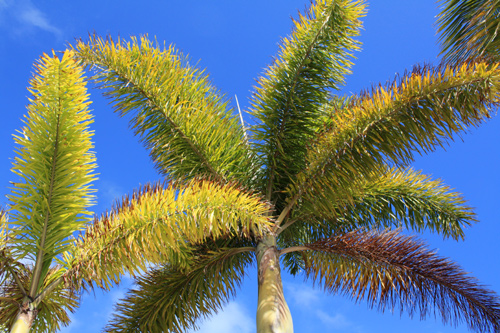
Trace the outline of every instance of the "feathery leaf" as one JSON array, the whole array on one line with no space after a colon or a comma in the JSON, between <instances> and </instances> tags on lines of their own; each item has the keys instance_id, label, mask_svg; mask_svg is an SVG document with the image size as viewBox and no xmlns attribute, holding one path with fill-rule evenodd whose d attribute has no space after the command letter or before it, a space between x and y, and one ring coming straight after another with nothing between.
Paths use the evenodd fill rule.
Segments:
<instances>
[{"instance_id":1,"label":"feathery leaf","mask_svg":"<svg viewBox=\"0 0 500 333\"><path fill-rule=\"evenodd\" d=\"M478 284L477 280L467 274L456 264L431 252L419 241L412 237L402 235L399 231L390 231L381 233L358 231L353 232L320 240L304 246L312 251L304 252L307 276L323 286L327 290L334 293L342 293L357 300L366 299L371 307L376 307L382 311L387 308L392 309L399 307L401 311L408 312L411 316L418 311L422 319L433 313L440 315L444 323L456 324L460 322L466 322L470 328L479 332L497 332L500 328L500 300L496 294Z\"/></svg>"},{"instance_id":2,"label":"feathery leaf","mask_svg":"<svg viewBox=\"0 0 500 333\"><path fill-rule=\"evenodd\" d=\"M54 258L68 249L69 242L67 238L80 229L90 220L87 209L93 202L92 190L90 184L95 178L93 171L95 167L91 139L93 132L88 129L92 119L88 109L89 102L82 71L73 58L73 52L66 50L61 59L44 55L35 67L36 73L30 82L31 102L25 122L26 126L14 137L17 145L16 156L12 170L20 177L20 181L15 183L9 198L12 204L10 219L10 244L20 253L36 262L32 282L29 293L31 297L35 297Z\"/></svg>"},{"instance_id":3,"label":"feathery leaf","mask_svg":"<svg viewBox=\"0 0 500 333\"><path fill-rule=\"evenodd\" d=\"M267 204L254 195L250 195L240 189L229 184L222 186L214 182L192 180L182 186L164 186L160 184L143 187L130 198L124 198L121 204L112 211L97 219L77 241L73 250L73 254L66 259L69 264L68 277L83 278L91 288L94 284L105 289L120 281L120 276L126 272L134 274L141 270L145 271L151 263L158 264L167 262L180 267L190 267L191 244L202 243L205 239L226 236L247 238L260 236L270 228L270 221L266 215L269 208Z\"/></svg>"},{"instance_id":4,"label":"feathery leaf","mask_svg":"<svg viewBox=\"0 0 500 333\"><path fill-rule=\"evenodd\" d=\"M195 323L198 318L205 318L216 313L235 293L242 281L245 270L254 258L254 254L247 252L241 252L234 240L218 240L210 242L192 252L195 257L189 269L183 269L167 264L159 268L155 268L136 280L138 288L130 291L125 299L118 303L117 312L107 328L108 332L185 332L189 329L196 329Z\"/></svg>"},{"instance_id":5,"label":"feathery leaf","mask_svg":"<svg viewBox=\"0 0 500 333\"><path fill-rule=\"evenodd\" d=\"M294 22L295 27L291 36L283 40L279 55L274 64L267 69L265 76L261 77L252 101L252 114L262 122L254 127L255 137L259 142L256 147L262 160L260 164L266 168L262 186L268 200L274 203L276 198L282 196L282 192L291 180L304 166L306 146L313 137L318 126L319 127L317 109L328 100L329 89L338 89L344 82L344 76L350 72L352 52L359 49L359 43L353 39L359 32L361 25L360 19L365 13L363 4L359 1L340 1L327 0L314 2L307 13Z\"/></svg>"},{"instance_id":6,"label":"feathery leaf","mask_svg":"<svg viewBox=\"0 0 500 333\"><path fill-rule=\"evenodd\" d=\"M135 37L128 43L91 37L87 44L80 41L75 48L78 58L86 65L96 70L95 79L100 86L107 90L106 95L112 99L115 109L122 115L132 113L131 125L142 139L159 171L175 180L191 177L207 176L220 182L237 180L245 184L249 182L253 163L245 142L243 129L224 99L211 85L206 75L192 66L171 46L167 49L156 46L144 36L138 41Z\"/></svg>"}]
</instances>

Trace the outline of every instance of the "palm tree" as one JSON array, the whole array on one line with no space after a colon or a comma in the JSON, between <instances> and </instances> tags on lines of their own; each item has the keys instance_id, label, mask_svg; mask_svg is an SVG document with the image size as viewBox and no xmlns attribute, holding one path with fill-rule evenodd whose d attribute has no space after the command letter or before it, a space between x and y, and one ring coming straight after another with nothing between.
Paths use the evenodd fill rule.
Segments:
<instances>
[{"instance_id":1,"label":"palm tree","mask_svg":"<svg viewBox=\"0 0 500 333\"><path fill-rule=\"evenodd\" d=\"M441 2L443 7L438 19L437 23L439 27L438 30L441 34L442 52L452 60L464 60L470 57L492 57L497 60L499 59L500 43L500 1L496 0L443 0Z\"/></svg>"},{"instance_id":2,"label":"palm tree","mask_svg":"<svg viewBox=\"0 0 500 333\"><path fill-rule=\"evenodd\" d=\"M94 179L95 158L93 153L89 125L92 121L82 68L75 61L72 51L65 51L61 59L44 55L36 66L36 72L29 89L32 94L24 128L14 137L18 146L13 170L21 180L13 184L9 211L0 211L0 323L12 332L52 332L69 323L68 311L74 311L77 306L82 286L80 280L101 282L103 278L91 269L90 263L97 258L104 260L106 252L82 250L72 234L88 226L92 220L87 209L93 202L91 183ZM197 243L203 242L207 237L228 237L236 234L248 237L252 234L261 235L269 223L263 212L270 210L265 202L233 186L223 187L213 182L193 179L187 184L189 188L179 190L174 184L160 184L142 187L132 199L134 207L120 207L98 220L100 225L119 220L121 229L130 221L142 221L138 215L147 220L134 235L139 244L146 239L152 252L148 254L149 261L171 259L179 252L179 261L186 264L187 247L179 239ZM122 229L110 230L117 244L122 236L122 247L130 246L129 237ZM193 230L187 228L198 220L205 221L205 228ZM88 231L81 238L88 242L94 241L92 232ZM107 279L113 279L116 269L105 272ZM135 263L135 267L145 268L144 263Z\"/></svg>"},{"instance_id":3,"label":"palm tree","mask_svg":"<svg viewBox=\"0 0 500 333\"><path fill-rule=\"evenodd\" d=\"M101 253L80 268L90 270L88 285L107 287L119 281L122 273L141 274L136 281L137 285L117 307L117 312L107 329L111 331L184 331L194 326L197 319L214 313L235 294L248 266L256 262L258 270L257 332L291 332L293 324L283 292L280 272L282 268L311 280L328 291L362 299L382 310L396 308L425 317L434 313L441 316L445 323L466 322L470 328L481 332L496 331L500 328L500 302L497 296L480 285L455 264L427 249L421 241L402 233L401 228L416 231L430 230L452 239L463 239L464 228L476 221L475 216L462 197L440 182L407 167L416 153L428 152L452 139L453 135L485 121L499 102L500 72L496 63L473 62L433 67L416 67L392 83L349 98L333 95L350 71L352 55L360 46L356 40L365 10L362 1L325 1L314 2L307 12L296 20L293 35L283 40L279 55L258 82L249 111L256 123L248 133L224 98L210 83L207 77L172 47L162 47L144 37L124 41L91 37L88 42L78 41L75 51L80 62L96 71L94 78L110 99L119 115L132 115L131 124L149 151L158 170L168 179L175 181L182 191L191 191L192 182L203 180L225 189L234 188L267 205L267 210L256 215L266 219L243 232L236 225L230 235L207 235L202 243L190 238L177 239L177 245L168 236L177 226L161 227L160 220L171 217L162 212L163 204L149 204L152 215L133 213L152 190L141 191L95 222L79 240L75 259L88 252ZM189 216L183 204L176 211L181 218L191 220L178 226L182 233L206 232L218 217L209 214L208 220ZM130 214L130 220L114 219L115 214ZM217 200L207 195L205 204ZM202 205L195 212L208 209Z\"/></svg>"},{"instance_id":4,"label":"palm tree","mask_svg":"<svg viewBox=\"0 0 500 333\"><path fill-rule=\"evenodd\" d=\"M454 263L428 250L422 242L401 232L400 228L416 231L430 230L452 239L463 239L464 228L475 222L475 216L460 194L441 183L407 167L415 154L428 152L452 139L453 135L485 121L499 102L500 72L496 63L475 62L415 68L392 83L348 98L331 94L343 84L350 69L353 52L360 47L356 39L365 10L360 1L316 1L296 22L292 36L283 40L279 55L258 82L250 111L256 123L248 133L224 98L210 83L207 77L172 47L162 47L144 37L127 42L93 37L87 42L81 41L74 47L79 61L95 70L95 80L111 99L119 115L132 115L131 124L146 146L158 170L167 178L176 182L181 191L191 191L192 181L206 180L215 186L235 189L267 204L267 210L262 213L266 221L225 235L208 235L204 241L196 242L193 238L169 239L172 228L160 225L173 215L163 213L164 203L151 204L150 195L162 191L161 186L141 191L95 222L78 242L75 258L90 252L101 253L80 269L90 269L88 284L106 288L119 281L122 273L141 274L136 281L137 285L117 307L117 313L107 329L111 331L184 331L194 326L197 319L214 313L235 294L248 266L256 262L258 270L257 332L292 332L292 320L283 292L280 272L283 267L293 275L304 276L329 291L364 300L382 310L398 308L411 314L419 311L421 316L440 315L445 323L466 322L470 328L481 332L496 331L500 328L500 301L495 294L481 286ZM218 216L209 215L209 220L189 216L183 204L175 210L182 219L192 219L187 223L173 224L183 232L206 232ZM194 211L201 212L214 198L207 194L206 201ZM135 212L142 205L150 207L151 215ZM130 220L113 218L118 214L130 214ZM116 271L111 279L108 271Z\"/></svg>"}]
</instances>

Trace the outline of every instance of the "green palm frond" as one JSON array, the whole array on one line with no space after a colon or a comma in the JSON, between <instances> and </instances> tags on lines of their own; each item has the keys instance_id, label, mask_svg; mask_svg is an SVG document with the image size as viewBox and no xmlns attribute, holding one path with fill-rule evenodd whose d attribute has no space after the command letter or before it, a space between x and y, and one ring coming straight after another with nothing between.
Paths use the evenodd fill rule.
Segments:
<instances>
[{"instance_id":1,"label":"green palm frond","mask_svg":"<svg viewBox=\"0 0 500 333\"><path fill-rule=\"evenodd\" d=\"M300 224L302 219L308 224L313 223L310 227L315 229L315 239L328 236L339 229L352 230L362 227L376 228L401 227L419 232L429 230L454 239L464 239L464 228L477 221L471 207L465 206L465 200L459 193L455 192L439 180L433 180L428 176L411 169L402 170L392 168L387 170L381 177L369 177L362 180L357 192L351 194L354 204L347 209L337 206L334 198L329 198L327 194L318 196L314 202L304 201L294 212L293 220ZM283 232L284 238L296 238L302 228L298 225L292 230Z\"/></svg>"},{"instance_id":2,"label":"green palm frond","mask_svg":"<svg viewBox=\"0 0 500 333\"><path fill-rule=\"evenodd\" d=\"M140 135L160 172L176 180L188 177L208 176L219 181L234 180L244 183L249 183L253 163L244 138L244 130L220 93L214 89L205 74L188 63L172 46L167 49L156 46L145 37L141 37L140 41L134 38L128 44L120 40L116 43L110 39L106 41L100 38L90 38L88 44L80 42L75 47L78 57L83 63L96 70L96 80L101 87L107 90L106 95L112 99L115 108L121 115L132 113L131 123L136 133Z\"/></svg>"},{"instance_id":3,"label":"green palm frond","mask_svg":"<svg viewBox=\"0 0 500 333\"><path fill-rule=\"evenodd\" d=\"M167 264L160 268L155 268L136 280L138 289L131 290L125 299L118 303L117 312L106 329L110 332L185 332L190 329L196 329L196 319L206 318L220 310L229 299L234 296L245 274L245 270L255 257L253 253L247 252L245 248L239 249L234 240L219 240L210 242L192 252L195 257L189 269L181 269Z\"/></svg>"},{"instance_id":4,"label":"green palm frond","mask_svg":"<svg viewBox=\"0 0 500 333\"><path fill-rule=\"evenodd\" d=\"M0 289L2 284L9 276L10 264L16 261L15 260L10 252L10 250L8 247L8 227L6 219L6 215L4 210L0 210Z\"/></svg>"},{"instance_id":5,"label":"green palm frond","mask_svg":"<svg viewBox=\"0 0 500 333\"><path fill-rule=\"evenodd\" d=\"M464 321L470 328L479 332L498 332L500 320L500 300L496 294L478 284L477 280L467 274L456 264L429 251L421 242L412 237L402 235L398 230L380 233L359 231L349 233L320 240L314 243L308 244L302 248L312 250L303 252L306 269L306 275L332 293L340 293L357 300L364 299L372 306L381 310L398 308L411 316L419 311L422 319L434 313L440 315L444 323L456 324Z\"/></svg>"},{"instance_id":6,"label":"green palm frond","mask_svg":"<svg viewBox=\"0 0 500 333\"><path fill-rule=\"evenodd\" d=\"M95 284L100 287L107 288L120 281L120 276L126 272L134 274L141 270L145 272L151 263L159 264L165 262L182 267L189 267L191 250L190 244L197 244L209 238L218 238L224 236L247 238L260 236L270 228L271 222L266 215L270 207L257 196L248 194L240 189L229 184L222 186L214 182L193 180L182 186L164 186L160 184L144 187L134 194L130 199L126 197L120 205L96 220L76 242L71 256L67 258L69 272L68 276L84 279L91 287Z\"/></svg>"},{"instance_id":7,"label":"green palm frond","mask_svg":"<svg viewBox=\"0 0 500 333\"><path fill-rule=\"evenodd\" d=\"M490 117L492 108L499 104L500 71L497 65L490 65L483 63L464 64L455 67L447 66L436 68L417 68L389 86L376 88L372 93L351 101L341 109L331 109L326 128L309 150L307 158L308 166L296 179L295 184L290 187L288 208L301 201L312 202L325 195L333 199L340 206L349 206L355 204L352 194L357 192L364 178L383 173L387 164L404 166L413 160L415 152L422 154L444 145L456 134L462 133L486 120ZM281 214L288 214L288 209Z\"/></svg>"},{"instance_id":8,"label":"green palm frond","mask_svg":"<svg viewBox=\"0 0 500 333\"><path fill-rule=\"evenodd\" d=\"M353 39L359 32L361 25L360 18L365 14L364 5L361 1L340 1L326 0L313 2L307 14L300 16L290 37L283 40L279 55L274 64L269 67L264 76L260 78L252 102L252 114L262 122L254 127L255 137L261 143L256 146L262 160L260 164L266 168L262 185L267 194L267 199L274 203L291 180L304 166L306 147L319 125L317 109L328 100L329 88L338 89L344 82L344 76L350 72L352 53L359 48L359 43Z\"/></svg>"},{"instance_id":9,"label":"green palm frond","mask_svg":"<svg viewBox=\"0 0 500 333\"><path fill-rule=\"evenodd\" d=\"M67 326L70 322L68 312L74 312L78 305L79 294L72 288L68 285L58 284L59 285L43 298L37 307L37 315L32 328L32 332L55 332L63 326ZM16 282L11 279L2 286L5 297L9 301L0 301L0 322L5 324L8 328L12 326L26 298ZM26 267L22 270L18 271L20 280L26 291L29 287L34 267ZM60 278L63 272L59 267L51 267L48 272L42 288L44 288L54 281Z\"/></svg>"},{"instance_id":10,"label":"green palm frond","mask_svg":"<svg viewBox=\"0 0 500 333\"><path fill-rule=\"evenodd\" d=\"M15 183L9 198L12 203L10 218L10 244L20 253L36 262L32 282L29 293L31 297L35 297L54 258L68 249L69 242L67 238L74 232L82 228L90 219L87 209L93 202L92 190L90 184L94 178L93 171L95 158L92 149L91 137L93 133L87 128L92 121L88 108L89 103L82 71L73 58L71 51L66 51L61 59L44 55L36 66L36 72L30 83L31 97L24 128L14 137L17 145L16 155L12 171L20 177L20 181Z\"/></svg>"},{"instance_id":11,"label":"green palm frond","mask_svg":"<svg viewBox=\"0 0 500 333\"><path fill-rule=\"evenodd\" d=\"M441 33L440 40L442 47L442 53L448 58L452 60L466 59L472 57L492 57L499 60L500 42L500 0L441 0L442 9L437 20L438 30Z\"/></svg>"}]
</instances>

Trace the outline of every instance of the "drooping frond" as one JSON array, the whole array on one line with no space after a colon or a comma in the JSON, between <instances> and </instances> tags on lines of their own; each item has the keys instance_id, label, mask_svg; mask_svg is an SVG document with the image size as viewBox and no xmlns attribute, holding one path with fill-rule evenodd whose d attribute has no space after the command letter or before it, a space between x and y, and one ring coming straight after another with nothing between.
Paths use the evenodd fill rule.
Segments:
<instances>
[{"instance_id":1,"label":"drooping frond","mask_svg":"<svg viewBox=\"0 0 500 333\"><path fill-rule=\"evenodd\" d=\"M410 169L402 171L396 168L390 168L380 177L368 177L359 182L360 186L357 191L351 194L354 204L347 209L338 206L334 197L330 198L327 192L318 196L314 202L304 201L294 212L298 224L312 221L316 225L311 225L316 235L311 235L312 240L328 236L339 229L350 230L365 227L378 229L382 228L399 227L420 232L424 230L429 230L454 239L464 239L464 228L476 221L475 216L471 208L465 205L465 200L459 193L455 192L439 180L431 180L430 177ZM296 238L300 233L301 225L288 232L283 230L285 238ZM305 233L309 233L310 228L306 227Z\"/></svg>"},{"instance_id":2,"label":"drooping frond","mask_svg":"<svg viewBox=\"0 0 500 333\"><path fill-rule=\"evenodd\" d=\"M82 228L89 220L87 208L92 204L93 198L90 184L94 179L95 158L92 149L91 137L93 133L87 128L93 120L88 108L89 103L82 71L73 58L73 52L67 50L61 59L44 55L35 67L35 75L30 82L31 96L25 123L19 134L14 136L17 148L12 170L20 177L20 181L15 183L9 198L12 203L10 242L18 251L36 262L29 293L31 297L35 297L54 258L66 250L69 244L67 238L74 232Z\"/></svg>"},{"instance_id":3,"label":"drooping frond","mask_svg":"<svg viewBox=\"0 0 500 333\"><path fill-rule=\"evenodd\" d=\"M350 72L352 53L359 48L359 43L353 39L359 32L361 25L360 18L365 14L364 5L361 1L341 0L342 1L324 0L314 2L306 14L299 16L291 36L283 40L278 57L273 65L268 68L264 76L260 78L252 102L252 114L261 121L254 129L255 137L259 142L256 147L262 158L260 164L266 169L261 185L267 194L267 199L274 202L280 197L292 178L305 167L306 147L314 136L319 125L318 108L327 101L330 89L338 89L344 82L344 76Z\"/></svg>"},{"instance_id":4,"label":"drooping frond","mask_svg":"<svg viewBox=\"0 0 500 333\"><path fill-rule=\"evenodd\" d=\"M115 109L122 115L132 113L131 125L141 137L159 171L173 179L192 177L208 176L221 182L228 180L247 183L251 177L252 160L244 138L244 132L238 121L222 96L213 87L205 74L188 63L172 46L167 49L156 46L144 36L139 40L133 38L128 44L120 40L116 43L109 39L105 41L100 38L91 37L88 43L79 42L76 46L77 55L82 62L96 70L96 80L101 87L107 90L106 95L112 99Z\"/></svg>"},{"instance_id":5,"label":"drooping frond","mask_svg":"<svg viewBox=\"0 0 500 333\"><path fill-rule=\"evenodd\" d=\"M191 249L189 244L197 244L209 238L218 238L224 236L247 238L251 236L258 237L270 228L270 221L266 216L269 206L256 196L248 194L240 189L229 184L221 186L214 182L192 180L183 186L163 186L159 184L142 188L130 198L125 198L119 207L97 219L77 241L73 251L73 258L67 258L70 263L68 276L85 280L91 287L95 284L103 288L108 288L114 283L118 283L121 275L127 272L131 274L146 270L151 263L158 264L166 262L181 267L189 267Z\"/></svg>"},{"instance_id":6,"label":"drooping frond","mask_svg":"<svg viewBox=\"0 0 500 333\"><path fill-rule=\"evenodd\" d=\"M357 300L364 299L372 306L381 310L398 308L411 316L419 311L422 319L434 313L440 315L444 323L456 324L464 321L470 328L480 332L497 332L500 328L500 300L496 294L478 284L477 280L466 273L456 264L430 251L419 241L413 237L405 236L396 231L390 231L381 233L357 231L321 240L303 247L312 250L303 252L307 276L330 292L344 294Z\"/></svg>"},{"instance_id":7,"label":"drooping frond","mask_svg":"<svg viewBox=\"0 0 500 333\"><path fill-rule=\"evenodd\" d=\"M206 318L218 312L230 298L234 296L243 279L245 270L254 258L254 253L244 252L236 247L233 240L224 240L208 243L193 251L194 259L190 267L185 270L167 264L160 268L156 268L136 280L138 288L130 291L125 299L118 303L114 317L107 327L107 331L112 332L185 332L190 329L196 328L196 320Z\"/></svg>"},{"instance_id":8,"label":"drooping frond","mask_svg":"<svg viewBox=\"0 0 500 333\"><path fill-rule=\"evenodd\" d=\"M312 203L319 197L327 196L339 206L354 205L353 195L362 184L364 178L383 173L388 163L403 166L411 162L415 152L425 153L445 144L452 139L454 134L460 134L477 125L490 116L491 109L499 104L500 71L497 65L488 65L484 63L471 63L453 67L447 66L434 69L425 67L416 69L388 87L379 87L370 94L351 101L341 109L332 109L328 125L308 151L307 168L299 174L295 183L290 189L290 208L295 202L306 201Z\"/></svg>"},{"instance_id":9,"label":"drooping frond","mask_svg":"<svg viewBox=\"0 0 500 333\"><path fill-rule=\"evenodd\" d=\"M483 57L492 57L499 60L500 42L500 0L441 0L442 9L437 20L438 30L441 33L440 40L442 47L442 53L448 58L452 60L466 59L480 56Z\"/></svg>"},{"instance_id":10,"label":"drooping frond","mask_svg":"<svg viewBox=\"0 0 500 333\"><path fill-rule=\"evenodd\" d=\"M63 284L59 284L51 293L44 296L37 308L37 314L31 331L43 333L50 332L55 332L63 326L67 326L70 322L68 312L74 312L78 305L79 294L72 288ZM23 303L25 297L15 281L10 279L2 286L6 300L0 300L0 322L5 324L8 328L12 326ZM52 267L48 272L41 288L47 287L52 282L60 277L63 272L60 268ZM20 280L23 285L24 289L28 290L32 274L33 267L29 268L25 267L23 271L18 271Z\"/></svg>"}]
</instances>

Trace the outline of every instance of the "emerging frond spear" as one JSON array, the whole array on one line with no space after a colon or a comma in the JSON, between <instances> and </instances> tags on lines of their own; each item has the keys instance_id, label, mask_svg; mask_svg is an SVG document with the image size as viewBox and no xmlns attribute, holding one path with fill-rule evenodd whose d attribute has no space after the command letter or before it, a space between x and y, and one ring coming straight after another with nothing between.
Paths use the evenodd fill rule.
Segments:
<instances>
[{"instance_id":1,"label":"emerging frond spear","mask_svg":"<svg viewBox=\"0 0 500 333\"><path fill-rule=\"evenodd\" d=\"M250 181L252 158L248 153L243 130L226 101L213 87L204 73L195 68L178 52L172 46L161 49L144 36L139 41L133 37L130 42L107 40L91 37L88 43L80 42L75 47L76 55L83 63L96 71L95 78L100 87L106 89L106 95L112 99L115 109L122 115L130 113L134 115L131 121L132 126L142 138L160 172L176 180L191 177L207 176L220 182L237 180L245 184Z\"/></svg>"},{"instance_id":2,"label":"emerging frond spear","mask_svg":"<svg viewBox=\"0 0 500 333\"><path fill-rule=\"evenodd\" d=\"M497 60L499 59L500 44L500 0L441 0L440 3L442 8L437 21L438 29L438 33L441 33L440 38L442 53L447 58L453 61L462 60L475 57L491 57Z\"/></svg>"},{"instance_id":3,"label":"emerging frond spear","mask_svg":"<svg viewBox=\"0 0 500 333\"><path fill-rule=\"evenodd\" d=\"M108 332L152 331L161 330L167 332L185 332L189 329L196 328L196 320L205 318L210 315L215 314L233 296L243 280L245 270L255 257L249 253L238 248L238 242L223 239L215 241L208 241L205 245L193 250L193 259L188 269L180 269L169 264L153 269L136 280L137 288L129 292L124 300L118 303L117 311L107 328Z\"/></svg>"},{"instance_id":4,"label":"emerging frond spear","mask_svg":"<svg viewBox=\"0 0 500 333\"><path fill-rule=\"evenodd\" d=\"M191 180L181 186L157 185L143 187L130 198L125 197L120 205L96 220L77 241L73 250L72 258L66 259L70 263L68 276L75 276L86 281L90 285L94 284L107 289L114 283L118 283L122 274L126 272L133 274L146 269L148 264L160 264L165 262L181 267L189 267L190 263L191 248L186 242L196 244L210 238L226 236L248 238L262 236L270 227L271 222L266 215L270 207L255 195L250 195L238 188L228 184L222 186L210 181Z\"/></svg>"},{"instance_id":5,"label":"emerging frond spear","mask_svg":"<svg viewBox=\"0 0 500 333\"><path fill-rule=\"evenodd\" d=\"M306 275L333 293L341 293L356 299L366 299L370 305L381 310L398 308L412 315L419 310L421 319L434 312L439 313L444 322L455 324L464 321L470 328L479 332L497 332L500 328L500 299L496 294L480 285L475 278L471 277L455 264L426 249L424 245L413 237L405 236L397 230L380 233L357 231L324 239L305 245L304 249L313 250L304 252L304 258L306 265Z\"/></svg>"}]
</instances>

